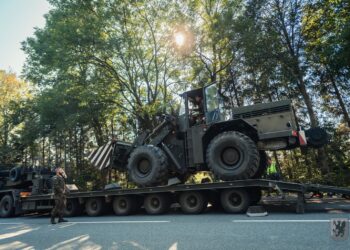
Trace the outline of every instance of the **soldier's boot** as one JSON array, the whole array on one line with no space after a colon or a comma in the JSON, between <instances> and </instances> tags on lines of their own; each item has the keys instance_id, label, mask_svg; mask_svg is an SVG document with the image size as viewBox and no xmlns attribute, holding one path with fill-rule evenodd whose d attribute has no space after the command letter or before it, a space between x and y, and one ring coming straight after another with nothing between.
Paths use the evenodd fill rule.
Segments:
<instances>
[{"instance_id":1,"label":"soldier's boot","mask_svg":"<svg viewBox=\"0 0 350 250\"><path fill-rule=\"evenodd\" d=\"M55 216L51 215L51 224L56 224L55 220Z\"/></svg>"},{"instance_id":2,"label":"soldier's boot","mask_svg":"<svg viewBox=\"0 0 350 250\"><path fill-rule=\"evenodd\" d=\"M62 218L64 217L60 216L58 222L58 223L67 222L69 221Z\"/></svg>"}]
</instances>

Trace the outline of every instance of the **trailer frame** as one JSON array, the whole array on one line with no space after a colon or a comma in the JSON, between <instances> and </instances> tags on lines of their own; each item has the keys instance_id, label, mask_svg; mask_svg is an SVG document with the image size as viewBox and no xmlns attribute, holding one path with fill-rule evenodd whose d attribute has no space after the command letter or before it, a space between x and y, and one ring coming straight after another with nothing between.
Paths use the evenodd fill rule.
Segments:
<instances>
[{"instance_id":1,"label":"trailer frame","mask_svg":"<svg viewBox=\"0 0 350 250\"><path fill-rule=\"evenodd\" d=\"M273 180L263 179L249 179L243 180L195 184L183 184L167 186L148 187L128 189L118 189L80 192L72 192L67 195L67 201L78 203L83 208L89 200L100 201L106 206L110 206L117 197L138 197L138 199L143 201L144 198L152 194L163 194L161 196L170 198L174 201L178 200L178 197L185 192L202 193L204 198L213 197L219 198L220 194L227 190L242 190L252 196L252 190L275 190L280 193L293 193L297 194L296 205L295 209L296 213L305 213L305 193L312 192L323 192L346 195L350 196L350 189L346 188L316 184L307 184ZM15 211L15 215L24 214L28 212L49 211L53 206L54 202L52 194L22 196L20 195L23 190L9 190L0 190L0 195L4 193L10 193L14 196Z\"/></svg>"}]
</instances>

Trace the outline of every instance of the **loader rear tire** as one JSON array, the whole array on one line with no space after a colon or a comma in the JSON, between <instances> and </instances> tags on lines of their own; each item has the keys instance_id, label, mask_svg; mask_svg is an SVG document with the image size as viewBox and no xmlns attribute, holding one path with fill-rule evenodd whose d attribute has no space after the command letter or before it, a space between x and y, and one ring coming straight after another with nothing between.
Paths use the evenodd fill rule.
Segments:
<instances>
[{"instance_id":1,"label":"loader rear tire","mask_svg":"<svg viewBox=\"0 0 350 250\"><path fill-rule=\"evenodd\" d=\"M227 181L232 180L252 178L257 172L259 167L259 152L255 143L251 138L239 132L233 131L227 131L229 132L224 132L216 136L210 143L207 149L206 158L207 164L212 171L219 179Z\"/></svg>"},{"instance_id":2,"label":"loader rear tire","mask_svg":"<svg viewBox=\"0 0 350 250\"><path fill-rule=\"evenodd\" d=\"M167 158L164 152L158 147L151 145L147 145L138 147L132 152L127 165L128 173L131 180L136 184L140 186L146 186L159 185L167 181L168 173L168 165Z\"/></svg>"}]
</instances>

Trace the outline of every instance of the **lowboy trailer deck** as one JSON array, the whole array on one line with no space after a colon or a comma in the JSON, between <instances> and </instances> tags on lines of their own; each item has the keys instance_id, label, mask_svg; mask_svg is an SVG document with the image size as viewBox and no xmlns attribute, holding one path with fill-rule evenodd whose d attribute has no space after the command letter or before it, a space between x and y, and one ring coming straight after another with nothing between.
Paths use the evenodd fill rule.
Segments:
<instances>
[{"instance_id":1,"label":"lowboy trailer deck","mask_svg":"<svg viewBox=\"0 0 350 250\"><path fill-rule=\"evenodd\" d=\"M204 212L209 203L213 206L220 206L228 213L243 213L251 206L257 204L261 198L262 190L274 189L283 192L293 193L297 194L296 213L305 213L305 193L312 192L330 192L336 194L341 194L350 196L350 189L338 187L315 184L305 184L281 181L262 179L249 179L242 180L197 184L186 184L128 189L123 189L119 188L108 190L85 192L71 192L67 197L67 207L65 211L66 216L77 216L85 212L88 216L98 216L112 210L117 215L128 215L136 213L143 206L146 213L155 215L165 213L169 210L171 205L175 203L179 203L182 211L187 214L196 214ZM51 194L37 195L30 195L26 190L14 189L0 190L1 203L0 211L1 217L8 217L33 212L48 211L53 207L54 201Z\"/></svg>"}]
</instances>

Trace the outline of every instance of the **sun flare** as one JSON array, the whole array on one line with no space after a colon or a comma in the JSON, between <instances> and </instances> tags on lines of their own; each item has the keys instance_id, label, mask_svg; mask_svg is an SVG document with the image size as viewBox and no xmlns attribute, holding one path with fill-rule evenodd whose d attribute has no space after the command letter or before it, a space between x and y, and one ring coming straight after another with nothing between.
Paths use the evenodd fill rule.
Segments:
<instances>
[{"instance_id":1,"label":"sun flare","mask_svg":"<svg viewBox=\"0 0 350 250\"><path fill-rule=\"evenodd\" d=\"M174 34L175 42L177 45L181 47L182 46L185 44L185 35L182 33L179 32Z\"/></svg>"}]
</instances>

